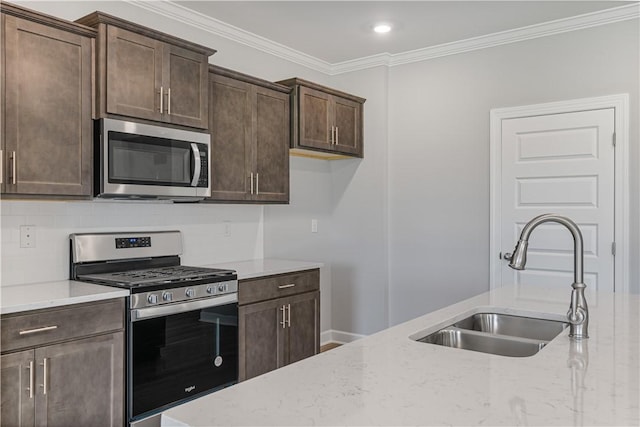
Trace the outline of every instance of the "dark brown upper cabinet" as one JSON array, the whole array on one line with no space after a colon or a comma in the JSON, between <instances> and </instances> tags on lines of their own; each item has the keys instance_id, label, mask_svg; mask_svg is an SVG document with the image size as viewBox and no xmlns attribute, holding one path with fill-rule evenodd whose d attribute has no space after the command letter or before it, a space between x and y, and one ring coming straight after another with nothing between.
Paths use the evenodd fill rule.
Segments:
<instances>
[{"instance_id":1,"label":"dark brown upper cabinet","mask_svg":"<svg viewBox=\"0 0 640 427\"><path fill-rule=\"evenodd\" d=\"M209 93L210 104L211 160L211 201L267 203L288 203L289 199L290 93L290 88L269 82L217 66L210 66Z\"/></svg>"},{"instance_id":2,"label":"dark brown upper cabinet","mask_svg":"<svg viewBox=\"0 0 640 427\"><path fill-rule=\"evenodd\" d=\"M92 29L5 3L0 3L2 33L0 69L1 117L3 124L0 134L0 181L1 193L20 196L75 196L90 197L92 192L92 47L96 32Z\"/></svg>"},{"instance_id":3,"label":"dark brown upper cabinet","mask_svg":"<svg viewBox=\"0 0 640 427\"><path fill-rule=\"evenodd\" d=\"M277 83L294 88L292 95L293 115L293 135L291 149L291 154L329 159L351 157L363 157L363 108L365 99L297 78L291 78Z\"/></svg>"},{"instance_id":4,"label":"dark brown upper cabinet","mask_svg":"<svg viewBox=\"0 0 640 427\"><path fill-rule=\"evenodd\" d=\"M97 29L97 102L96 109L98 117L113 116L123 116L202 129L208 129L208 57L216 51L100 12L95 12L75 21Z\"/></svg>"}]
</instances>

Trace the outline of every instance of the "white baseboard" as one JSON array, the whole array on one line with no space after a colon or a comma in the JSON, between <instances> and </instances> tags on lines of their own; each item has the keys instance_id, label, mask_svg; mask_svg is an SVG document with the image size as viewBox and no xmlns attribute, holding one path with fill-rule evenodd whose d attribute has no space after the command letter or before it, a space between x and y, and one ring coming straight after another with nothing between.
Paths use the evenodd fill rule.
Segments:
<instances>
[{"instance_id":1,"label":"white baseboard","mask_svg":"<svg viewBox=\"0 0 640 427\"><path fill-rule=\"evenodd\" d=\"M335 343L344 344L352 342L364 337L365 335L351 333L342 331L332 330L328 330L321 333L320 340L320 344L324 345L328 343Z\"/></svg>"}]
</instances>

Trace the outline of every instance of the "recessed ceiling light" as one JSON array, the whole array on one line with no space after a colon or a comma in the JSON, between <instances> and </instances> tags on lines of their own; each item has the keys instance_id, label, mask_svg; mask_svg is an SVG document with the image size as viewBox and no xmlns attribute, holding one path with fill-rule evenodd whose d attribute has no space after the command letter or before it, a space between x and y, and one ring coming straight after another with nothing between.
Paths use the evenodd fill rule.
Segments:
<instances>
[{"instance_id":1,"label":"recessed ceiling light","mask_svg":"<svg viewBox=\"0 0 640 427\"><path fill-rule=\"evenodd\" d=\"M387 33L391 31L391 27L389 24L385 24L381 23L382 24L376 24L373 29L377 33Z\"/></svg>"}]
</instances>

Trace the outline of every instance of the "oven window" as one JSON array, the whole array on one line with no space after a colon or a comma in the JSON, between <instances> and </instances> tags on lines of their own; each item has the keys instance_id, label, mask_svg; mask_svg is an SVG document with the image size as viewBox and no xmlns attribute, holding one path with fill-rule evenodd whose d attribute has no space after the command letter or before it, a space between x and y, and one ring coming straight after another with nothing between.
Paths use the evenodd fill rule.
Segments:
<instances>
[{"instance_id":1,"label":"oven window","mask_svg":"<svg viewBox=\"0 0 640 427\"><path fill-rule=\"evenodd\" d=\"M152 137L142 136L110 131L108 143L109 147L109 182L126 184L163 185L191 186L192 155L191 146L188 142Z\"/></svg>"},{"instance_id":2,"label":"oven window","mask_svg":"<svg viewBox=\"0 0 640 427\"><path fill-rule=\"evenodd\" d=\"M235 383L238 376L238 348L237 303L139 321L131 323L131 366L132 392L130 396L131 414L133 418L156 412L160 409Z\"/></svg>"}]
</instances>

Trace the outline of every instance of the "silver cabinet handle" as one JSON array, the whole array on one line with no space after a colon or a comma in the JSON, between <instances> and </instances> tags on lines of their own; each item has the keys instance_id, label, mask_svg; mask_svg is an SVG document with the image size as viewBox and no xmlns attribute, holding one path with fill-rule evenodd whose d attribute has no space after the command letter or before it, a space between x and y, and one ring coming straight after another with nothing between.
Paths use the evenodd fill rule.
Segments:
<instances>
[{"instance_id":1,"label":"silver cabinet handle","mask_svg":"<svg viewBox=\"0 0 640 427\"><path fill-rule=\"evenodd\" d=\"M160 106L159 111L162 115L163 111L163 100L164 96L163 92L163 88L161 85L159 93L160 95Z\"/></svg>"},{"instance_id":2,"label":"silver cabinet handle","mask_svg":"<svg viewBox=\"0 0 640 427\"><path fill-rule=\"evenodd\" d=\"M288 309L287 321L287 325L290 329L291 325L291 304L289 304L287 305Z\"/></svg>"},{"instance_id":3,"label":"silver cabinet handle","mask_svg":"<svg viewBox=\"0 0 640 427\"><path fill-rule=\"evenodd\" d=\"M57 329L58 328L57 324L52 326L48 326L34 329L20 331L18 335L27 335L35 333L43 332Z\"/></svg>"},{"instance_id":4,"label":"silver cabinet handle","mask_svg":"<svg viewBox=\"0 0 640 427\"><path fill-rule=\"evenodd\" d=\"M43 394L46 395L49 386L48 385L48 358L44 358L42 363L43 369L43 385L42 383L43 390Z\"/></svg>"},{"instance_id":5,"label":"silver cabinet handle","mask_svg":"<svg viewBox=\"0 0 640 427\"><path fill-rule=\"evenodd\" d=\"M339 143L339 129L336 125L335 132L336 137L335 140L335 144L338 145Z\"/></svg>"},{"instance_id":6,"label":"silver cabinet handle","mask_svg":"<svg viewBox=\"0 0 640 427\"><path fill-rule=\"evenodd\" d=\"M34 396L34 389L35 377L34 366L34 362L33 360L29 362L29 368L28 366L29 372L29 397L31 400Z\"/></svg>"},{"instance_id":7,"label":"silver cabinet handle","mask_svg":"<svg viewBox=\"0 0 640 427\"><path fill-rule=\"evenodd\" d=\"M251 173L250 176L250 190L251 194L254 194L254 190L253 173Z\"/></svg>"},{"instance_id":8,"label":"silver cabinet handle","mask_svg":"<svg viewBox=\"0 0 640 427\"><path fill-rule=\"evenodd\" d=\"M4 159L3 152L5 151L0 149L0 184L3 184L4 182Z\"/></svg>"},{"instance_id":9,"label":"silver cabinet handle","mask_svg":"<svg viewBox=\"0 0 640 427\"><path fill-rule=\"evenodd\" d=\"M297 285L294 283L291 284L281 285L278 286L278 289L283 289L295 287Z\"/></svg>"},{"instance_id":10,"label":"silver cabinet handle","mask_svg":"<svg viewBox=\"0 0 640 427\"><path fill-rule=\"evenodd\" d=\"M16 152L12 151L11 157L12 161L12 169L11 173L12 179L12 184L16 185L17 183L17 172L16 168L17 168Z\"/></svg>"},{"instance_id":11,"label":"silver cabinet handle","mask_svg":"<svg viewBox=\"0 0 640 427\"><path fill-rule=\"evenodd\" d=\"M280 310L282 313L282 321L279 323L281 324L283 329L287 328L286 327L285 315L286 307L284 304L281 308L280 306Z\"/></svg>"},{"instance_id":12,"label":"silver cabinet handle","mask_svg":"<svg viewBox=\"0 0 640 427\"><path fill-rule=\"evenodd\" d=\"M256 173L256 195L259 194L259 173Z\"/></svg>"},{"instance_id":13,"label":"silver cabinet handle","mask_svg":"<svg viewBox=\"0 0 640 427\"><path fill-rule=\"evenodd\" d=\"M171 113L171 90L169 87L167 90L167 114L170 115Z\"/></svg>"}]
</instances>

